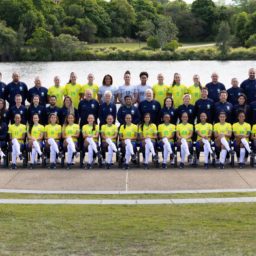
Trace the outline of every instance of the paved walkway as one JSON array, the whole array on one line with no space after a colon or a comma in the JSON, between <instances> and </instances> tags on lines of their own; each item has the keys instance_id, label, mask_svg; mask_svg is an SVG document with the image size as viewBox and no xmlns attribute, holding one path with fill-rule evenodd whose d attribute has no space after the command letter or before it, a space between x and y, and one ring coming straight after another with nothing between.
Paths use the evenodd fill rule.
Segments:
<instances>
[{"instance_id":1,"label":"paved walkway","mask_svg":"<svg viewBox=\"0 0 256 256\"><path fill-rule=\"evenodd\" d=\"M132 169L128 171L116 170L96 170L88 171L75 169L70 171L64 170L48 170L44 169L30 170L0 170L0 191L24 190L48 191L60 191L76 193L87 191L86 193L138 193L156 193L175 191L188 191L198 192L198 190L211 191L232 191L236 190L247 191L252 191L256 189L256 170L250 169L238 170L240 169L227 169L223 171L213 169L208 171L199 169L173 170L158 170L156 169L147 171L136 169Z\"/></svg>"},{"instance_id":2,"label":"paved walkway","mask_svg":"<svg viewBox=\"0 0 256 256\"><path fill-rule=\"evenodd\" d=\"M88 200L66 199L0 199L0 204L16 204L14 205L20 204L41 205L45 204L50 205L63 205L67 204L70 205L164 205L191 204L212 204L235 203L256 203L256 197L239 197L237 198L212 198L178 199L133 199L135 200L129 199L127 200L123 199L118 199Z\"/></svg>"}]
</instances>

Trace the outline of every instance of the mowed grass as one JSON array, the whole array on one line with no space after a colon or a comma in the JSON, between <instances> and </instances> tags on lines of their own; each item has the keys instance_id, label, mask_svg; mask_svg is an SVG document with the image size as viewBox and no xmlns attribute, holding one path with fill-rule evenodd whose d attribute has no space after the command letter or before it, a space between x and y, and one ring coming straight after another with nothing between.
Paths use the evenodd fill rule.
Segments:
<instances>
[{"instance_id":1,"label":"mowed grass","mask_svg":"<svg viewBox=\"0 0 256 256\"><path fill-rule=\"evenodd\" d=\"M0 205L0 255L130 255L147 255L171 256L180 255L184 256L227 255L235 256L246 255L255 255L256 249L256 204L226 204L224 205L190 205L168 206L77 206L63 205L59 206L37 205L30 206Z\"/></svg>"},{"instance_id":2,"label":"mowed grass","mask_svg":"<svg viewBox=\"0 0 256 256\"><path fill-rule=\"evenodd\" d=\"M225 193L186 193L164 194L101 194L45 194L33 194L11 193L0 193L0 199L86 199L84 200L91 199L177 199L200 198L217 198L250 197L256 197L256 192L240 192L236 193L232 192Z\"/></svg>"}]
</instances>

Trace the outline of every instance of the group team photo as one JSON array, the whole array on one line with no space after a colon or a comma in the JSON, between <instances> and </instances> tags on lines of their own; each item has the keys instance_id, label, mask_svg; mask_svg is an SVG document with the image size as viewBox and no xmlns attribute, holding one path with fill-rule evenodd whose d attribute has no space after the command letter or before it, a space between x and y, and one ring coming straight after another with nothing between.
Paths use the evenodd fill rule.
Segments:
<instances>
[{"instance_id":1,"label":"group team photo","mask_svg":"<svg viewBox=\"0 0 256 256\"><path fill-rule=\"evenodd\" d=\"M127 169L133 166L149 169L152 161L154 167L160 167L164 169L178 167L182 169L188 164L195 167L202 162L204 168L208 170L211 166L221 168L238 165L242 169L247 163L254 167L256 148L256 86L255 69L251 68L248 72L248 77L240 83L237 78L230 78L231 85L223 85L217 73L213 72L209 82L205 84L200 81L200 76L196 74L191 78L191 86L183 85L181 73L174 73L172 82L167 83L162 73L156 77L156 83L152 85L148 83L149 74L144 71L140 73L139 78L140 82L136 86L131 83L131 71L126 71L123 77L124 81L119 81L120 86L114 85L112 76L108 74L103 77L101 86L97 85L93 74L88 74L87 79L83 85L77 83L77 74L71 71L70 80L65 83L56 75L53 79L53 86L47 88L43 86L40 77L36 76L34 80L34 86L29 89L25 82L22 83L19 72L13 72L10 84L0 83L0 155L2 164L13 169L17 169L17 159L21 160L23 166L33 169L39 164L54 170L59 165L63 168L71 169L78 161L80 168L92 169L96 165L108 169L116 165L119 168Z\"/></svg>"}]
</instances>

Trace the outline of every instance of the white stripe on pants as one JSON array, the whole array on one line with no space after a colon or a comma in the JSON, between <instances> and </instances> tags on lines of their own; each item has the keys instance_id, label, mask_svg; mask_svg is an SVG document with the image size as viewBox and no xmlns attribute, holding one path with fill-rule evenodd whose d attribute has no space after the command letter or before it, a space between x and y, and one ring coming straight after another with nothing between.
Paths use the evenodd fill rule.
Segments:
<instances>
[{"instance_id":1,"label":"white stripe on pants","mask_svg":"<svg viewBox=\"0 0 256 256\"><path fill-rule=\"evenodd\" d=\"M20 146L20 144L17 139L12 139L12 163L15 164L16 164L17 157L20 155L21 155Z\"/></svg>"}]
</instances>

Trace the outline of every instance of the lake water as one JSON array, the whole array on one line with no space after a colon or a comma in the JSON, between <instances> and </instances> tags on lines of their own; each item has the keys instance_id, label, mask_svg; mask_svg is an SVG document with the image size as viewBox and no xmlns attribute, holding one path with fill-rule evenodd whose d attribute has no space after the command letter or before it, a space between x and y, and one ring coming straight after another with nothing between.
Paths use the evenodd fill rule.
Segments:
<instances>
[{"instance_id":1,"label":"lake water","mask_svg":"<svg viewBox=\"0 0 256 256\"><path fill-rule=\"evenodd\" d=\"M92 72L95 76L95 80L100 86L103 76L110 73L113 77L114 85L118 86L123 84L123 75L126 70L130 70L132 74L132 84L139 84L139 73L146 70L149 74L149 84L152 84L156 82L157 73L163 73L165 77L165 82L169 84L172 82L173 74L176 72L180 73L182 77L182 83L188 86L192 84L192 78L194 74L200 74L202 85L210 81L211 72L217 72L220 78L219 80L225 84L227 88L230 87L231 78L237 77L240 83L241 82L248 77L248 69L255 66L255 61L227 61L223 62L217 61L84 61L82 62L27 62L5 63L0 63L0 71L3 75L3 81L7 83L11 81L11 75L14 70L20 72L22 81L26 82L29 87L32 87L35 76L40 75L44 87L50 87L53 83L53 78L56 74L61 77L61 83L64 84L69 80L69 74L73 71L77 73L79 83L83 84L86 82L87 74Z\"/></svg>"}]
</instances>

